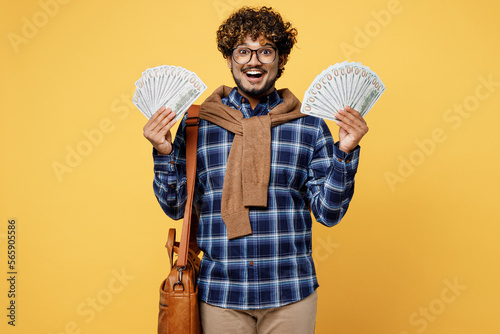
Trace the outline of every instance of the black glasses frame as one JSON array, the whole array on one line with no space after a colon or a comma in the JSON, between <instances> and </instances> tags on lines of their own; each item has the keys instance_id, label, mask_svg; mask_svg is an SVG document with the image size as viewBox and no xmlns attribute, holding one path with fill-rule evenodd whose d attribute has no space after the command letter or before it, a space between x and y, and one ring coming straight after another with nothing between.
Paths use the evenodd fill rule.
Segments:
<instances>
[{"instance_id":1,"label":"black glasses frame","mask_svg":"<svg viewBox=\"0 0 500 334\"><path fill-rule=\"evenodd\" d=\"M256 49L251 49L247 47L237 47L230 49L232 57L233 60L237 63L241 65L243 65L249 63L251 60L254 52L255 52L257 59L257 60L263 64L269 64L273 62L276 58L277 53L278 49L276 47L272 46L268 46L260 48ZM238 62L235 58L234 54L234 50L238 49L239 48L244 48L250 50L251 52L250 58L246 62L242 63ZM269 62L263 62L261 61L257 52L258 51L265 48L272 48L274 51L275 52L273 60Z\"/></svg>"}]
</instances>

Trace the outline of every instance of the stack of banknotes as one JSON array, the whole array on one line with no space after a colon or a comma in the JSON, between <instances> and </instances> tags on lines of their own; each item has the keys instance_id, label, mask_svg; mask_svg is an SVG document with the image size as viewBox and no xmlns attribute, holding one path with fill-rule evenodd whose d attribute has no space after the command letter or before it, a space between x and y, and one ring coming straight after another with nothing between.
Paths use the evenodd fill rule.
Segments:
<instances>
[{"instance_id":1,"label":"stack of banknotes","mask_svg":"<svg viewBox=\"0 0 500 334\"><path fill-rule=\"evenodd\" d=\"M195 73L181 67L163 65L148 69L142 73L142 77L135 82L136 90L133 98L133 102L137 107L148 119L159 109L163 106L170 108L176 113L175 120L178 121L199 96L205 91L207 87Z\"/></svg>"},{"instance_id":2,"label":"stack of banknotes","mask_svg":"<svg viewBox=\"0 0 500 334\"><path fill-rule=\"evenodd\" d=\"M376 73L360 63L343 61L329 67L316 77L308 89L305 93L301 109L302 113L322 118L333 120L337 120L334 116L334 112L347 106L354 108L364 117L380 97L385 90L385 86Z\"/></svg>"}]
</instances>

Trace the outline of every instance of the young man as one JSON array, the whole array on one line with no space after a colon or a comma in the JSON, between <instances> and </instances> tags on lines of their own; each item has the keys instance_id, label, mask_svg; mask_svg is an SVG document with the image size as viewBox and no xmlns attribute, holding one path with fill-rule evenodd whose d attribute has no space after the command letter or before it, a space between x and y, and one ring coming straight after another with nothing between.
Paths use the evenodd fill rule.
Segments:
<instances>
[{"instance_id":1,"label":"young man","mask_svg":"<svg viewBox=\"0 0 500 334\"><path fill-rule=\"evenodd\" d=\"M299 100L287 89L276 91L275 83L282 73L298 32L276 12L266 6L258 9L244 7L229 17L219 28L217 34L218 48L226 59L236 84L236 88L221 86L201 105L198 144L195 201L200 208L198 244L204 253L198 278L203 333L313 333L316 315L317 281L312 257L311 234L311 211L318 222L330 227L337 224L345 213L352 197L359 153L358 143L368 130L366 123L356 110L348 107L338 111L339 142L335 143L325 122L321 119L301 114ZM144 135L152 144L155 170L154 191L163 210L173 219L182 218L186 199L185 180L185 122L181 122L173 145L170 129L173 125L174 112L163 107L144 126Z\"/></svg>"}]
</instances>

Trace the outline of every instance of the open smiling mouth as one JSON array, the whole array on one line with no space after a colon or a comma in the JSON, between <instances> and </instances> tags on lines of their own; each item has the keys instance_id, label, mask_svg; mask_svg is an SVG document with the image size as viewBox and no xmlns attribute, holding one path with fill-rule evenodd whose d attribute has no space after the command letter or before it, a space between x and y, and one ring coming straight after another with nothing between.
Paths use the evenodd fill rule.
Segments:
<instances>
[{"instance_id":1,"label":"open smiling mouth","mask_svg":"<svg viewBox=\"0 0 500 334\"><path fill-rule=\"evenodd\" d=\"M249 78L253 78L257 79L262 77L264 75L264 71L260 70L249 70L245 71L245 73Z\"/></svg>"}]
</instances>

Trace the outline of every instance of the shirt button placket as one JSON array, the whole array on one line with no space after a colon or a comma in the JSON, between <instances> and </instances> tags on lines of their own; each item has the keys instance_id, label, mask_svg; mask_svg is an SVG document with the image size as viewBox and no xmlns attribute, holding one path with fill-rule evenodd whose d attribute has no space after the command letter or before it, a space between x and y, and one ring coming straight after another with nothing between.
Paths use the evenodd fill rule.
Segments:
<instances>
[{"instance_id":1,"label":"shirt button placket","mask_svg":"<svg viewBox=\"0 0 500 334\"><path fill-rule=\"evenodd\" d=\"M253 261L249 261L251 262L248 262L249 268L248 273L249 271L249 277L251 277L251 281L254 283L258 282L259 276L258 272L257 263ZM249 290L249 299L251 299L253 304L255 305L259 305L260 301L259 295L260 291L258 286L257 284L253 284L253 288Z\"/></svg>"}]
</instances>

